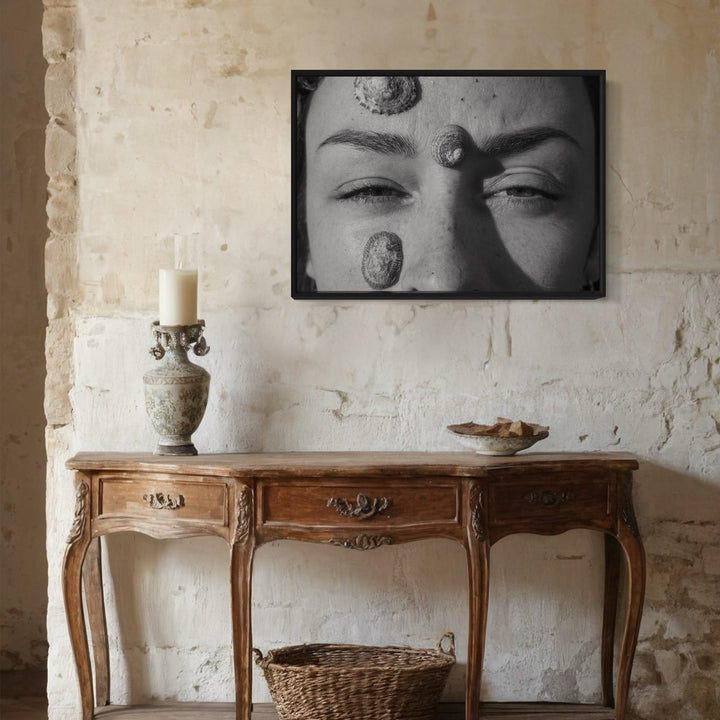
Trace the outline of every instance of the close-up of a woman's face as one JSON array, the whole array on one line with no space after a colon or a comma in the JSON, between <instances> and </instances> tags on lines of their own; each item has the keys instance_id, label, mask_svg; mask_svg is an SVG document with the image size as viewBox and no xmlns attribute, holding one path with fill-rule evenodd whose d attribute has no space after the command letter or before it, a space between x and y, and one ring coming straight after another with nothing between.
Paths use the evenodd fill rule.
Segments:
<instances>
[{"instance_id":1,"label":"close-up of a woman's face","mask_svg":"<svg viewBox=\"0 0 720 720\"><path fill-rule=\"evenodd\" d=\"M588 93L581 77L547 76L469 76L375 77L326 76L310 96L304 124L304 217L307 246L306 274L313 279L318 292L394 291L399 292L578 292L587 284L587 264L598 220L596 177L596 126Z\"/></svg>"}]
</instances>

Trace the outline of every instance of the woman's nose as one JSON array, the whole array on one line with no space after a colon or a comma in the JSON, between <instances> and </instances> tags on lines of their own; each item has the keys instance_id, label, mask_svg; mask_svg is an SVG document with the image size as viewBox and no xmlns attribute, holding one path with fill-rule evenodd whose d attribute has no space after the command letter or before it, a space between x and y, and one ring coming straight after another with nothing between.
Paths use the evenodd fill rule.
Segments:
<instances>
[{"instance_id":1,"label":"woman's nose","mask_svg":"<svg viewBox=\"0 0 720 720\"><path fill-rule=\"evenodd\" d=\"M464 289L470 268L470 260L467 256L468 238L468 223L462 209L458 204L457 194L448 192L442 197L436 197L434 202L424 207L409 230L413 236L405 239L405 262L398 289L405 292L425 291L434 292L450 292Z\"/></svg>"},{"instance_id":2,"label":"woman's nose","mask_svg":"<svg viewBox=\"0 0 720 720\"><path fill-rule=\"evenodd\" d=\"M407 263L406 267L401 276L398 290L406 292L450 292L459 290L463 288L465 275L462 259L452 246L442 250L438 249L419 254Z\"/></svg>"}]
</instances>

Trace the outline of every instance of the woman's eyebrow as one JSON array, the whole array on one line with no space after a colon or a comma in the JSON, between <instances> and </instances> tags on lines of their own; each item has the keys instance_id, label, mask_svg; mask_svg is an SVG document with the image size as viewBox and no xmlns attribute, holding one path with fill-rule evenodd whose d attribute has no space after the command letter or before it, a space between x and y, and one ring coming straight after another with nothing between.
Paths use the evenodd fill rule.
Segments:
<instances>
[{"instance_id":1,"label":"woman's eyebrow","mask_svg":"<svg viewBox=\"0 0 720 720\"><path fill-rule=\"evenodd\" d=\"M484 153L491 156L501 156L518 154L532 149L551 139L562 139L568 141L581 150L582 148L578 140L568 133L558 128L543 127L533 127L513 132L500 134L487 138L479 144L479 149Z\"/></svg>"},{"instance_id":2,"label":"woman's eyebrow","mask_svg":"<svg viewBox=\"0 0 720 720\"><path fill-rule=\"evenodd\" d=\"M479 145L480 152L492 156L503 156L522 153L531 150L545 142L554 139L565 140L582 150L580 143L573 136L561 129L547 126L538 126L492 136L482 141ZM417 148L413 140L405 135L345 129L333 134L320 143L318 149L331 145L348 145L354 148L389 155L399 155L405 157L414 157L417 153Z\"/></svg>"},{"instance_id":3,"label":"woman's eyebrow","mask_svg":"<svg viewBox=\"0 0 720 720\"><path fill-rule=\"evenodd\" d=\"M406 157L412 157L416 155L417 151L415 144L412 139L404 135L366 131L343 130L328 137L318 146L318 150L324 146L333 145L349 145L355 148L388 155L400 155Z\"/></svg>"}]
</instances>

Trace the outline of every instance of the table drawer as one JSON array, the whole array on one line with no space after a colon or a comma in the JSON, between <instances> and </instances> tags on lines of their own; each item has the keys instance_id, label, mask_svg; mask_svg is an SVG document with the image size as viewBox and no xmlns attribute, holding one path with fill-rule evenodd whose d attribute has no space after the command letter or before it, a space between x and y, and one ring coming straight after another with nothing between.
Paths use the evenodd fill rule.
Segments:
<instances>
[{"instance_id":1,"label":"table drawer","mask_svg":"<svg viewBox=\"0 0 720 720\"><path fill-rule=\"evenodd\" d=\"M342 528L377 525L391 526L414 525L437 523L459 523L459 487L452 484L436 484L420 481L409 482L397 481L378 484L349 481L345 483L319 484L290 484L266 482L261 485L260 524L267 525L316 528Z\"/></svg>"},{"instance_id":2,"label":"table drawer","mask_svg":"<svg viewBox=\"0 0 720 720\"><path fill-rule=\"evenodd\" d=\"M228 489L226 484L210 478L190 477L178 481L162 477L136 477L101 475L98 479L98 500L97 517L102 518L120 517L137 518L150 518L166 521L199 521L226 526L228 521L227 503Z\"/></svg>"},{"instance_id":3,"label":"table drawer","mask_svg":"<svg viewBox=\"0 0 720 720\"><path fill-rule=\"evenodd\" d=\"M573 481L573 474L565 477L558 473L544 475L540 474L515 480L503 478L502 484L489 484L490 512L489 521L491 525L513 524L523 520L540 521L546 520L550 523L557 520L590 521L603 523L603 519L610 519L613 509L613 484L604 476Z\"/></svg>"}]
</instances>

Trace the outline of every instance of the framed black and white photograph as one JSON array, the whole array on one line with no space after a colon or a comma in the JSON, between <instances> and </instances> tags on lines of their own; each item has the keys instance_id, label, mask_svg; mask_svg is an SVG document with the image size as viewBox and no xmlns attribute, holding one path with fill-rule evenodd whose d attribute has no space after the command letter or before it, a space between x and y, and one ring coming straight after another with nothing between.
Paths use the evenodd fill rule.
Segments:
<instances>
[{"instance_id":1,"label":"framed black and white photograph","mask_svg":"<svg viewBox=\"0 0 720 720\"><path fill-rule=\"evenodd\" d=\"M344 71L294 70L292 75L292 296L297 299L347 298L520 299L591 299L605 296L605 71Z\"/></svg>"}]
</instances>

